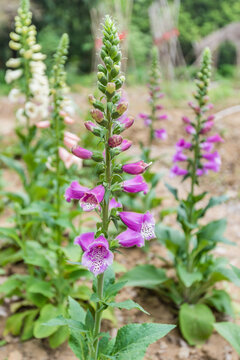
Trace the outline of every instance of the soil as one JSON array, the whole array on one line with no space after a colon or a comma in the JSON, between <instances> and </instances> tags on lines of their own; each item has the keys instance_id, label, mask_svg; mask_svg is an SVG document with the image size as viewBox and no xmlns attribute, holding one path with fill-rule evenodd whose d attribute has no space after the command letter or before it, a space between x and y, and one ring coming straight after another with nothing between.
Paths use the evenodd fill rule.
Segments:
<instances>
[{"instance_id":1,"label":"soil","mask_svg":"<svg viewBox=\"0 0 240 360\"><path fill-rule=\"evenodd\" d=\"M223 244L216 249L216 255L220 256L225 255L233 265L240 267L239 247L240 243L240 162L239 158L240 150L240 122L238 113L216 121L215 131L224 135L225 143L218 148L222 158L222 167L219 174L212 173L201 181L201 191L208 190L213 195L228 194L230 198L228 202L218 206L209 212L205 221L226 217L229 222L225 236L230 240L236 242L237 247ZM201 347L191 347L186 344L176 329L161 340L150 346L146 353L145 360L174 360L181 359L204 360L236 360L240 358L228 343L216 333ZM124 288L118 296L118 302L130 298L139 303L149 312L150 316L136 310L116 310L116 316L119 327L125 324L133 322L139 323L152 321L162 323L169 323L176 324L176 317L171 312L169 307L155 294L145 289L133 288ZM154 143L152 150L154 155L161 159L154 164L155 170L165 171L165 181L180 189L180 197L187 193L188 182L181 183L177 178L169 179L169 170L176 140L184 135L181 116L191 114L187 107L177 108L166 102L166 111L170 116L170 120L159 124L167 129L168 135L167 141L159 141ZM7 336L8 343L0 349L0 360L72 360L76 359L66 344L54 351L49 348L46 340L32 340L22 343L15 337ZM148 110L146 89L142 87L128 89L128 93L130 105L130 113L136 116L135 125L124 134L133 141L132 154L136 155L136 160L140 151L138 144L139 140L146 143L146 130L143 126L142 121L137 119L137 114ZM140 249L124 249L122 255L117 254L117 260L129 270L137 264L152 263L162 267L161 261L156 256L166 256L165 249L153 240L148 255ZM14 108L9 103L7 98L0 98L0 105L2 142L8 144L14 137L13 133L14 125ZM161 208L177 205L165 187L163 180L159 185L157 191L159 196L163 198ZM73 95L81 110L81 116L88 107L86 98L89 89L79 88L79 93ZM223 287L228 289L232 296L236 312L240 315L240 290L234 286L224 283ZM10 172L4 170L3 176L8 187L16 188L20 185ZM0 309L0 335L4 327L8 308L4 305ZM217 106L214 110L216 112L229 106L237 104L237 98ZM116 330L109 321L103 320L104 329L109 330L114 337ZM168 216L163 220L166 224L176 226L175 216ZM78 120L73 129L80 134L83 129L83 121ZM1 227L6 221L8 215L7 211L0 219Z\"/></svg>"}]
</instances>

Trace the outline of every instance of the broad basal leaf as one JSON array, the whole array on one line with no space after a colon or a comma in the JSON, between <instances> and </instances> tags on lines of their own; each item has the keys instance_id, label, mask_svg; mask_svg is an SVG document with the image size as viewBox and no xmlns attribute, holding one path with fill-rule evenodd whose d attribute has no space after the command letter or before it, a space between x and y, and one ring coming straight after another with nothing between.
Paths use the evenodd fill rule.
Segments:
<instances>
[{"instance_id":1,"label":"broad basal leaf","mask_svg":"<svg viewBox=\"0 0 240 360\"><path fill-rule=\"evenodd\" d=\"M156 268L155 266L146 264L147 265L141 265L134 268L125 274L120 280L127 281L127 286L137 286L152 289L156 288L158 285L166 281L167 279L165 272L163 269Z\"/></svg>"},{"instance_id":2,"label":"broad basal leaf","mask_svg":"<svg viewBox=\"0 0 240 360\"><path fill-rule=\"evenodd\" d=\"M216 323L215 322L214 327L218 333L226 339L233 347L237 352L240 356L240 326L236 324L229 322L219 322L221 323Z\"/></svg>"},{"instance_id":3,"label":"broad basal leaf","mask_svg":"<svg viewBox=\"0 0 240 360\"><path fill-rule=\"evenodd\" d=\"M188 304L183 304L180 309L179 316L179 322L181 331L184 337L190 345L201 345L209 338L213 331L213 326L215 319L213 314L209 307L203 304L190 305Z\"/></svg>"}]
</instances>

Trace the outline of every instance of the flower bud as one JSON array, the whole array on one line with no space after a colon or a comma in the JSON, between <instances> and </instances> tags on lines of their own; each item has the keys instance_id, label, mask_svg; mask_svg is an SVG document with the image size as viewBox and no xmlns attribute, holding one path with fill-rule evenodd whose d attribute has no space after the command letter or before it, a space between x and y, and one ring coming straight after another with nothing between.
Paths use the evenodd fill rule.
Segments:
<instances>
[{"instance_id":1,"label":"flower bud","mask_svg":"<svg viewBox=\"0 0 240 360\"><path fill-rule=\"evenodd\" d=\"M6 65L7 67L16 68L20 66L21 64L21 59L19 58L10 58L6 63Z\"/></svg>"},{"instance_id":2,"label":"flower bud","mask_svg":"<svg viewBox=\"0 0 240 360\"><path fill-rule=\"evenodd\" d=\"M50 121L46 120L42 121L40 121L36 123L36 127L42 129L51 127L50 126Z\"/></svg>"},{"instance_id":3,"label":"flower bud","mask_svg":"<svg viewBox=\"0 0 240 360\"><path fill-rule=\"evenodd\" d=\"M92 117L96 122L100 123L104 120L104 116L103 112L98 109L92 109L90 112Z\"/></svg>"},{"instance_id":4,"label":"flower bud","mask_svg":"<svg viewBox=\"0 0 240 360\"><path fill-rule=\"evenodd\" d=\"M20 36L14 32L11 32L9 35L12 40L16 42L20 40Z\"/></svg>"},{"instance_id":5,"label":"flower bud","mask_svg":"<svg viewBox=\"0 0 240 360\"><path fill-rule=\"evenodd\" d=\"M101 136L101 128L100 128L95 124L90 121L88 121L84 123L85 126L87 130L88 130L94 134L96 136Z\"/></svg>"},{"instance_id":6,"label":"flower bud","mask_svg":"<svg viewBox=\"0 0 240 360\"><path fill-rule=\"evenodd\" d=\"M129 174L136 175L143 173L151 164L151 163L148 164L141 160L141 161L135 163L127 164L123 165L122 168L123 171Z\"/></svg>"},{"instance_id":7,"label":"flower bud","mask_svg":"<svg viewBox=\"0 0 240 360\"><path fill-rule=\"evenodd\" d=\"M106 85L107 83L107 79L104 74L103 72L98 72L97 75L97 77L101 84Z\"/></svg>"},{"instance_id":8,"label":"flower bud","mask_svg":"<svg viewBox=\"0 0 240 360\"><path fill-rule=\"evenodd\" d=\"M93 154L93 152L83 148L79 146L74 146L72 149L72 153L76 156L82 159L91 159Z\"/></svg>"},{"instance_id":9,"label":"flower bud","mask_svg":"<svg viewBox=\"0 0 240 360\"><path fill-rule=\"evenodd\" d=\"M89 102L91 105L97 100L95 98L91 93L88 97Z\"/></svg>"},{"instance_id":10,"label":"flower bud","mask_svg":"<svg viewBox=\"0 0 240 360\"><path fill-rule=\"evenodd\" d=\"M114 78L118 75L120 70L120 66L118 65L114 65L113 69L111 71L111 77Z\"/></svg>"},{"instance_id":11,"label":"flower bud","mask_svg":"<svg viewBox=\"0 0 240 360\"><path fill-rule=\"evenodd\" d=\"M115 91L116 90L116 86L114 82L109 82L106 87L106 91L110 94L112 95Z\"/></svg>"},{"instance_id":12,"label":"flower bud","mask_svg":"<svg viewBox=\"0 0 240 360\"><path fill-rule=\"evenodd\" d=\"M16 51L20 49L21 48L21 44L16 42L12 40L9 42L9 46L12 50L16 50Z\"/></svg>"},{"instance_id":13,"label":"flower bud","mask_svg":"<svg viewBox=\"0 0 240 360\"><path fill-rule=\"evenodd\" d=\"M121 135L113 135L113 136L109 138L108 143L109 147L114 148L120 145L121 145L121 144L123 141L123 139Z\"/></svg>"},{"instance_id":14,"label":"flower bud","mask_svg":"<svg viewBox=\"0 0 240 360\"><path fill-rule=\"evenodd\" d=\"M116 110L116 112L120 115L121 115L126 111L128 107L128 103L123 102L119 104L118 103Z\"/></svg>"}]
</instances>

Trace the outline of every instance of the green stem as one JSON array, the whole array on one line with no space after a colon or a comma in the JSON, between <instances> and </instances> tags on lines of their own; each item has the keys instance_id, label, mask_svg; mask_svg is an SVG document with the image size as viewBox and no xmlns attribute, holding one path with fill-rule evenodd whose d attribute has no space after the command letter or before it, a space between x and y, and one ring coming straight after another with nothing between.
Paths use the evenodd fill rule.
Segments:
<instances>
[{"instance_id":1,"label":"green stem","mask_svg":"<svg viewBox=\"0 0 240 360\"><path fill-rule=\"evenodd\" d=\"M111 158L108 142L109 139L112 135L112 122L111 113L107 107L106 117L108 122L108 128L107 135L105 141L105 181L107 185L107 191L110 191L112 179L112 175ZM94 355L94 360L98 359L99 334L101 329L101 322L103 309L100 301L97 304L95 315L94 332L93 331L94 339L93 345ZM109 212L109 195L104 200L103 206L102 219L103 230L108 239ZM103 294L104 272L98 276L97 283L97 295L101 301ZM111 100L107 96L107 103Z\"/></svg>"},{"instance_id":2,"label":"green stem","mask_svg":"<svg viewBox=\"0 0 240 360\"><path fill-rule=\"evenodd\" d=\"M60 139L59 120L59 111L57 103L57 96L56 94L54 98L55 110L55 114L54 118L56 134L56 150L55 148L56 154L56 171L57 189L56 200L57 218L61 217L60 216L61 208L61 203L60 174L60 160L59 153ZM60 246L61 238L61 231L60 226L57 226L57 241Z\"/></svg>"}]
</instances>

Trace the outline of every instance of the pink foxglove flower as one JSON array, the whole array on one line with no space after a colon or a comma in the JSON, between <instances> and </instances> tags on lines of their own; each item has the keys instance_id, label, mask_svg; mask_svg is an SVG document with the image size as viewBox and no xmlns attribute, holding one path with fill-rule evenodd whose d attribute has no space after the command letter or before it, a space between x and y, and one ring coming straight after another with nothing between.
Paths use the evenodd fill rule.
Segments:
<instances>
[{"instance_id":1,"label":"pink foxglove flower","mask_svg":"<svg viewBox=\"0 0 240 360\"><path fill-rule=\"evenodd\" d=\"M155 238L155 234L154 230L155 226L155 222L152 215L148 212L145 214L136 213L132 212L120 212L119 215L124 224L129 228L120 234L116 238L121 246L127 247L134 246L142 247L146 240L150 240Z\"/></svg>"},{"instance_id":2,"label":"pink foxglove flower","mask_svg":"<svg viewBox=\"0 0 240 360\"><path fill-rule=\"evenodd\" d=\"M168 119L168 115L166 114L161 114L163 115L158 115L157 118L157 120L161 120L159 121L163 120L167 120Z\"/></svg>"},{"instance_id":3,"label":"pink foxglove flower","mask_svg":"<svg viewBox=\"0 0 240 360\"><path fill-rule=\"evenodd\" d=\"M165 129L159 129L155 130L155 137L159 139L163 140L167 139L167 133Z\"/></svg>"},{"instance_id":4,"label":"pink foxglove flower","mask_svg":"<svg viewBox=\"0 0 240 360\"><path fill-rule=\"evenodd\" d=\"M72 153L79 158L84 159L91 159L91 158L93 154L93 152L83 148L79 146L76 146L72 148Z\"/></svg>"},{"instance_id":5,"label":"pink foxglove flower","mask_svg":"<svg viewBox=\"0 0 240 360\"><path fill-rule=\"evenodd\" d=\"M116 201L115 198L112 198L109 203L109 211L110 211L115 208L122 208L122 204L121 203Z\"/></svg>"},{"instance_id":6,"label":"pink foxglove flower","mask_svg":"<svg viewBox=\"0 0 240 360\"><path fill-rule=\"evenodd\" d=\"M76 121L75 120L69 116L65 116L64 119L64 123L67 124L71 125L72 124Z\"/></svg>"},{"instance_id":7,"label":"pink foxglove flower","mask_svg":"<svg viewBox=\"0 0 240 360\"><path fill-rule=\"evenodd\" d=\"M214 125L214 122L212 121L207 121L203 126L203 127L200 132L201 134L205 134L211 130Z\"/></svg>"},{"instance_id":8,"label":"pink foxglove flower","mask_svg":"<svg viewBox=\"0 0 240 360\"><path fill-rule=\"evenodd\" d=\"M149 190L147 183L145 182L143 177L140 175L138 175L132 179L128 180L125 180L122 184L122 189L126 192L133 193L137 193L143 191L145 195Z\"/></svg>"},{"instance_id":9,"label":"pink foxglove flower","mask_svg":"<svg viewBox=\"0 0 240 360\"><path fill-rule=\"evenodd\" d=\"M182 138L182 139L179 140L176 144L176 148L180 150L183 149L189 149L193 146L192 145L190 142L184 141L186 140Z\"/></svg>"},{"instance_id":10,"label":"pink foxglove flower","mask_svg":"<svg viewBox=\"0 0 240 360\"><path fill-rule=\"evenodd\" d=\"M82 265L86 267L96 276L104 272L113 262L113 258L114 258L113 254L109 249L109 244L105 237L101 235L96 240L94 237L94 232L90 232L82 234L75 239L74 243L80 245L84 253L82 257Z\"/></svg>"},{"instance_id":11,"label":"pink foxglove flower","mask_svg":"<svg viewBox=\"0 0 240 360\"><path fill-rule=\"evenodd\" d=\"M79 170L82 166L82 160L78 158L77 158L66 150L65 148L61 147L60 146L58 150L60 159L64 162L65 167L68 169L73 165L76 165Z\"/></svg>"},{"instance_id":12,"label":"pink foxglove flower","mask_svg":"<svg viewBox=\"0 0 240 360\"><path fill-rule=\"evenodd\" d=\"M224 142L223 138L218 134L214 134L216 135L213 135L207 138L206 141L212 143Z\"/></svg>"},{"instance_id":13,"label":"pink foxglove flower","mask_svg":"<svg viewBox=\"0 0 240 360\"><path fill-rule=\"evenodd\" d=\"M179 151L177 151L175 155L173 157L173 162L178 162L185 161L187 160L187 156L184 154L183 154L181 150Z\"/></svg>"},{"instance_id":14,"label":"pink foxglove flower","mask_svg":"<svg viewBox=\"0 0 240 360\"><path fill-rule=\"evenodd\" d=\"M124 117L118 118L116 122L115 123L115 124L119 124L118 123L122 125L123 129L127 129L131 127L132 126L134 122L134 118L131 116L127 117Z\"/></svg>"},{"instance_id":15,"label":"pink foxglove flower","mask_svg":"<svg viewBox=\"0 0 240 360\"><path fill-rule=\"evenodd\" d=\"M188 174L188 171L185 169L180 168L178 165L174 165L171 170L170 172L170 176L172 177L177 176L184 176Z\"/></svg>"},{"instance_id":16,"label":"pink foxglove flower","mask_svg":"<svg viewBox=\"0 0 240 360\"><path fill-rule=\"evenodd\" d=\"M46 120L42 120L44 121L40 121L36 123L36 127L42 129L51 127L50 126L50 121Z\"/></svg>"},{"instance_id":17,"label":"pink foxglove flower","mask_svg":"<svg viewBox=\"0 0 240 360\"><path fill-rule=\"evenodd\" d=\"M122 166L122 170L127 173L129 174L136 175L143 173L151 164L152 163L148 164L141 160L135 163L126 164Z\"/></svg>"},{"instance_id":18,"label":"pink foxglove flower","mask_svg":"<svg viewBox=\"0 0 240 360\"><path fill-rule=\"evenodd\" d=\"M189 125L185 127L185 131L189 134L191 134L191 135L196 133L196 131L194 127L190 125Z\"/></svg>"},{"instance_id":19,"label":"pink foxglove flower","mask_svg":"<svg viewBox=\"0 0 240 360\"><path fill-rule=\"evenodd\" d=\"M183 122L187 124L190 124L191 122L190 120L187 116L183 116L182 119Z\"/></svg>"},{"instance_id":20,"label":"pink foxglove flower","mask_svg":"<svg viewBox=\"0 0 240 360\"><path fill-rule=\"evenodd\" d=\"M122 152L128 150L132 145L132 141L130 141L126 139L124 139L121 144L119 147L118 145L118 149Z\"/></svg>"},{"instance_id":21,"label":"pink foxglove flower","mask_svg":"<svg viewBox=\"0 0 240 360\"><path fill-rule=\"evenodd\" d=\"M73 199L79 200L79 203L83 210L87 212L88 212L100 207L99 206L103 199L105 191L104 186L100 185L92 189L88 189L88 188L82 186L75 181L71 183L70 187L67 188L65 192L65 197L68 202L69 202Z\"/></svg>"},{"instance_id":22,"label":"pink foxglove flower","mask_svg":"<svg viewBox=\"0 0 240 360\"><path fill-rule=\"evenodd\" d=\"M212 150L213 148L213 144L209 142L205 141L206 142L202 142L200 145L200 148L204 151L208 151L208 152Z\"/></svg>"},{"instance_id":23,"label":"pink foxglove flower","mask_svg":"<svg viewBox=\"0 0 240 360\"><path fill-rule=\"evenodd\" d=\"M85 126L87 130L91 131L92 133L94 129L98 128L98 126L92 122L90 121L88 121L84 123Z\"/></svg>"}]
</instances>

